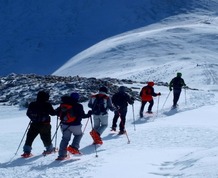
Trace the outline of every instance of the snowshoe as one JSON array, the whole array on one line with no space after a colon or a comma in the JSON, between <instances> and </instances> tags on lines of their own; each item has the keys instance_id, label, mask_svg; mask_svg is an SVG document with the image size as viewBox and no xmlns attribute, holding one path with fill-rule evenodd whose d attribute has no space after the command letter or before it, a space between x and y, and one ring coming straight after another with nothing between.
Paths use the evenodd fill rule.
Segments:
<instances>
[{"instance_id":1,"label":"snowshoe","mask_svg":"<svg viewBox=\"0 0 218 178\"><path fill-rule=\"evenodd\" d=\"M139 115L140 118L143 118L143 112L140 112Z\"/></svg>"},{"instance_id":2,"label":"snowshoe","mask_svg":"<svg viewBox=\"0 0 218 178\"><path fill-rule=\"evenodd\" d=\"M103 141L101 140L95 140L93 143L93 145L102 145L103 143Z\"/></svg>"},{"instance_id":3,"label":"snowshoe","mask_svg":"<svg viewBox=\"0 0 218 178\"><path fill-rule=\"evenodd\" d=\"M120 135L126 134L126 133L125 129L124 131L121 131L117 134Z\"/></svg>"},{"instance_id":4,"label":"snowshoe","mask_svg":"<svg viewBox=\"0 0 218 178\"><path fill-rule=\"evenodd\" d=\"M174 105L170 108L173 109L178 109L178 105Z\"/></svg>"},{"instance_id":5,"label":"snowshoe","mask_svg":"<svg viewBox=\"0 0 218 178\"><path fill-rule=\"evenodd\" d=\"M111 127L111 131L114 132L116 132L116 127Z\"/></svg>"},{"instance_id":6,"label":"snowshoe","mask_svg":"<svg viewBox=\"0 0 218 178\"><path fill-rule=\"evenodd\" d=\"M99 134L94 130L93 129L90 133L91 136L94 142L93 144L103 144L103 142Z\"/></svg>"},{"instance_id":7,"label":"snowshoe","mask_svg":"<svg viewBox=\"0 0 218 178\"><path fill-rule=\"evenodd\" d=\"M32 157L34 155L31 153L23 153L21 156L21 157L26 158Z\"/></svg>"},{"instance_id":8,"label":"snowshoe","mask_svg":"<svg viewBox=\"0 0 218 178\"><path fill-rule=\"evenodd\" d=\"M71 146L68 146L67 149L67 151L71 153L72 154L77 155L81 155L82 153L77 149Z\"/></svg>"},{"instance_id":9,"label":"snowshoe","mask_svg":"<svg viewBox=\"0 0 218 178\"><path fill-rule=\"evenodd\" d=\"M47 151L49 150L45 150L42 154L45 156L50 154L55 153L58 151L57 148L52 148L54 149Z\"/></svg>"},{"instance_id":10,"label":"snowshoe","mask_svg":"<svg viewBox=\"0 0 218 178\"><path fill-rule=\"evenodd\" d=\"M59 161L68 160L70 159L70 155L65 155L67 156L58 156L55 160Z\"/></svg>"}]
</instances>

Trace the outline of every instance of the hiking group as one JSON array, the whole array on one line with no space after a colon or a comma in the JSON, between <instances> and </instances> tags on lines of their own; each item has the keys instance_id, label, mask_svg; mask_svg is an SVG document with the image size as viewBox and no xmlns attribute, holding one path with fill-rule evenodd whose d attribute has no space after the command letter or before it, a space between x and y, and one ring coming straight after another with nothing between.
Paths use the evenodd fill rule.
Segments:
<instances>
[{"instance_id":1,"label":"hiking group","mask_svg":"<svg viewBox=\"0 0 218 178\"><path fill-rule=\"evenodd\" d=\"M56 116L60 119L60 123L57 127L54 135L57 135L57 130L60 125L62 136L58 151L58 158L55 160L63 160L70 156L66 153L68 152L72 154L81 154L79 150L80 146L80 142L85 131L82 132L82 119L87 118L91 120L91 129L90 134L93 140L93 144L103 144L101 136L102 134L108 126L108 110L114 112L114 116L112 122L111 131L116 131L118 118L120 118L119 129L118 135L125 134L127 135L125 127L126 120L126 116L128 109L128 105L134 105L134 98L127 93L127 88L123 86L119 87L117 92L110 97L108 93L108 87L102 86L96 94L92 94L88 102L88 106L90 109L86 114L83 108L83 105L78 102L80 97L78 93L74 92L69 95L62 96L60 105L55 110L49 101L49 93L45 91L39 91L37 95L36 101L30 103L26 113L30 120L27 130L26 140L23 149L24 153L20 156L27 158L31 156L32 144L38 133L46 149L42 154L45 155L55 152L55 148L52 143L54 136L51 138L51 116ZM154 93L154 82L147 82L147 85L142 88L140 92L141 101L141 105L139 113L140 117L143 117L143 111L147 101L149 104L147 113L152 113L152 108L154 104L153 97L162 95L159 93ZM172 79L169 86L170 91L173 89L174 94L173 107L176 107L178 102L182 87L186 86L184 81L181 77L182 73L177 73L177 77ZM69 143L70 141L73 134L73 139L71 143ZM93 122L92 119L92 114L93 116Z\"/></svg>"}]
</instances>

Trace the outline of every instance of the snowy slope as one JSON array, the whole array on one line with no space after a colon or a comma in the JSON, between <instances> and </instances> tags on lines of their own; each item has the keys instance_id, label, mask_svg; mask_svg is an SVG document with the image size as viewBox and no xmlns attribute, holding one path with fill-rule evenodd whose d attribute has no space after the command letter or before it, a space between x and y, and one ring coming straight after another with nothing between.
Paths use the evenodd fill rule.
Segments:
<instances>
[{"instance_id":1,"label":"snowy slope","mask_svg":"<svg viewBox=\"0 0 218 178\"><path fill-rule=\"evenodd\" d=\"M199 87L206 84L217 84L217 73L218 69L217 54L217 43L218 32L217 28L218 20L217 16L205 16L193 14L181 15L168 19L160 24L156 24L107 39L97 44L77 55L70 60L53 74L58 75L75 75L91 77L92 76L99 78L108 76L113 77L125 78L144 81L150 80L168 82L172 78L176 71L185 71L189 69L184 75L186 78L192 76L189 82L194 83ZM202 80L195 83L195 77L202 74ZM91 70L93 65L95 66L95 70ZM105 67L101 67L103 63Z\"/></svg>"},{"instance_id":2,"label":"snowy slope","mask_svg":"<svg viewBox=\"0 0 218 178\"><path fill-rule=\"evenodd\" d=\"M139 119L138 114L140 103L135 101L134 108L134 118L131 105L128 109L126 128L130 141L129 145L126 135L118 136L115 134L110 134L109 128L104 133L102 136L104 143L102 146L98 147L96 152L89 134L91 127L89 122L81 142L81 150L84 154L79 157L71 156L71 160L61 162L55 161L57 154L51 155L44 157L41 154L44 148L41 141L38 136L33 145L33 151L34 157L27 159L20 158L19 156L22 152L22 146L14 156L28 123L28 119L25 115L25 110L21 110L11 107L1 106L0 135L1 146L0 149L0 177L15 178L20 178L26 176L30 178L54 178L58 177L91 178L99 178L103 177L108 178L112 176L116 178L123 177L130 177L142 178L146 177L153 178L167 177L174 178L201 178L205 177L216 178L218 174L216 167L218 162L217 153L218 149L217 147L218 141L217 137L218 131L217 126L218 122L217 117L217 106L218 97L217 93L202 91L187 91L185 98L183 91L179 104L181 108L176 112L169 111L173 99L171 94L163 109L162 107L169 91L164 87L159 87L155 86L155 91L161 91L162 95L159 99L159 112L157 113L158 99L156 98L153 110L158 114L154 117ZM56 118L52 118L53 134L56 126ZM109 126L112 121L113 113L109 112ZM61 139L61 134L59 130L58 134L57 145ZM88 111L87 103L83 103L85 110ZM83 130L87 121L83 119Z\"/></svg>"}]
</instances>

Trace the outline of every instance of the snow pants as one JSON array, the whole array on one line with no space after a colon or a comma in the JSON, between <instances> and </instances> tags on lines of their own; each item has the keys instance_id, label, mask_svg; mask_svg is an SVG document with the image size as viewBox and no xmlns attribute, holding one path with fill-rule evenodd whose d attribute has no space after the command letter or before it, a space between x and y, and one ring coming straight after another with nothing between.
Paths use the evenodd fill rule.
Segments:
<instances>
[{"instance_id":1,"label":"snow pants","mask_svg":"<svg viewBox=\"0 0 218 178\"><path fill-rule=\"evenodd\" d=\"M173 92L173 97L174 95L173 100L173 106L177 107L176 106L178 101L181 93L181 89L174 89Z\"/></svg>"},{"instance_id":2,"label":"snow pants","mask_svg":"<svg viewBox=\"0 0 218 178\"><path fill-rule=\"evenodd\" d=\"M119 116L121 120L120 119L120 123L119 125L120 131L124 131L125 129L126 116L127 112L127 107L123 108L121 108L117 111L114 112L114 116L112 124L112 128L116 128L117 127L117 123Z\"/></svg>"},{"instance_id":3,"label":"snow pants","mask_svg":"<svg viewBox=\"0 0 218 178\"><path fill-rule=\"evenodd\" d=\"M143 117L143 114L144 108L147 102L149 102L148 111L152 111L152 106L153 108L154 103L153 99L149 101L142 101L141 104L140 112L140 116Z\"/></svg>"},{"instance_id":4,"label":"snow pants","mask_svg":"<svg viewBox=\"0 0 218 178\"><path fill-rule=\"evenodd\" d=\"M51 127L50 123L31 123L30 127L27 133L27 136L24 147L23 146L23 151L26 153L30 153L32 149L32 144L34 140L37 136L39 134L41 139L43 143L46 148L47 151L50 151L53 147L53 146L51 142Z\"/></svg>"},{"instance_id":5,"label":"snow pants","mask_svg":"<svg viewBox=\"0 0 218 178\"><path fill-rule=\"evenodd\" d=\"M101 135L107 127L108 125L108 114L103 114L105 115L93 115L94 125L94 130L100 134L98 135Z\"/></svg>"},{"instance_id":6,"label":"snow pants","mask_svg":"<svg viewBox=\"0 0 218 178\"><path fill-rule=\"evenodd\" d=\"M63 136L62 134L62 139L60 143L59 152L59 156L62 157L66 156L67 154L67 150L68 144L71 139L71 135L73 134L74 136L73 140L71 144L71 147L78 149L79 149L80 145L80 142L83 134L82 133L82 124L74 126L62 124L61 127L62 132Z\"/></svg>"}]
</instances>

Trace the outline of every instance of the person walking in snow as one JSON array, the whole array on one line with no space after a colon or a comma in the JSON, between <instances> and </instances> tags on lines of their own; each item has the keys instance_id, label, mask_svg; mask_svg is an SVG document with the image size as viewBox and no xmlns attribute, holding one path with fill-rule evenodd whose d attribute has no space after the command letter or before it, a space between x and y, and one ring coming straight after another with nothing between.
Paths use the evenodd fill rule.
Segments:
<instances>
[{"instance_id":1,"label":"person walking in snow","mask_svg":"<svg viewBox=\"0 0 218 178\"><path fill-rule=\"evenodd\" d=\"M124 86L120 86L117 93L115 93L112 97L112 102L116 109L114 112L114 116L113 118L111 130L114 131L116 131L117 123L119 116L121 120L119 126L120 131L119 134L124 134L125 132L125 128L126 116L127 112L128 104L134 104L134 98L132 97L130 97L130 95L126 93L126 88Z\"/></svg>"},{"instance_id":2,"label":"person walking in snow","mask_svg":"<svg viewBox=\"0 0 218 178\"><path fill-rule=\"evenodd\" d=\"M44 154L49 154L51 153L55 150L51 141L51 128L50 119L51 121L50 115L54 116L56 113L52 106L49 102L49 93L44 91L39 91L37 95L37 97L36 101L30 103L28 107L26 115L30 118L31 121L29 130L28 130L26 139L25 144L23 148L24 153L21 156L26 158L31 156L32 144L37 135L40 134L40 137L46 149L43 153Z\"/></svg>"},{"instance_id":3,"label":"person walking in snow","mask_svg":"<svg viewBox=\"0 0 218 178\"><path fill-rule=\"evenodd\" d=\"M175 77L170 81L169 86L169 90L172 91L173 89L173 106L171 107L175 108L177 107L177 103L179 99L181 93L182 87L186 87L186 85L183 78L181 77L182 75L182 73L178 72L176 77Z\"/></svg>"},{"instance_id":4,"label":"person walking in snow","mask_svg":"<svg viewBox=\"0 0 218 178\"><path fill-rule=\"evenodd\" d=\"M88 107L92 109L94 124L92 131L90 133L94 141L94 144L103 144L101 137L102 134L107 127L108 125L108 110L114 111L115 109L113 105L110 97L107 93L108 93L108 89L104 86L99 88L99 92L96 94L92 95L88 103Z\"/></svg>"},{"instance_id":5,"label":"person walking in snow","mask_svg":"<svg viewBox=\"0 0 218 178\"><path fill-rule=\"evenodd\" d=\"M143 113L144 109L146 103L149 102L148 110L147 113L151 114L152 112L152 108L154 104L153 96L156 97L156 96L160 96L161 95L160 91L159 93L155 93L154 90L153 85L154 87L154 82L151 81L147 83L147 86L145 86L141 89L140 94L141 100L141 104L140 113L139 113L141 118L143 117Z\"/></svg>"},{"instance_id":6,"label":"person walking in snow","mask_svg":"<svg viewBox=\"0 0 218 178\"><path fill-rule=\"evenodd\" d=\"M72 92L70 96L66 96L66 95L61 97L62 102L58 108L56 110L61 121L62 139L60 143L59 150L59 155L57 159L58 160L62 160L66 159L69 155L67 155L67 151L68 151L72 154L80 154L79 148L80 146L80 142L83 135L82 130L82 123L81 125L82 118L86 118L91 117L91 111L89 111L86 115L85 113L82 104L78 103L79 99L79 94L75 92ZM74 135L73 141L72 141L71 145L67 146L71 138L72 134Z\"/></svg>"}]
</instances>

